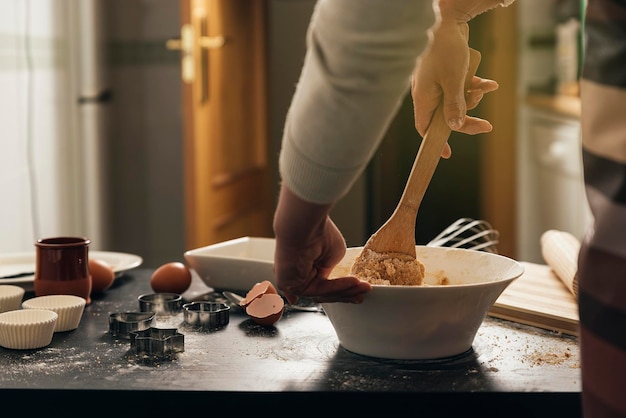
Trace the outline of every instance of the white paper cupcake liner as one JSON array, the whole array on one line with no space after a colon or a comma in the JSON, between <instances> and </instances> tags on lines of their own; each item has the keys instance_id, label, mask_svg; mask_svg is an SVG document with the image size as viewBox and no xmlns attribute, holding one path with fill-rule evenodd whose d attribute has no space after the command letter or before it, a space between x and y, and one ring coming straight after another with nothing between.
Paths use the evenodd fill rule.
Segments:
<instances>
[{"instance_id":1,"label":"white paper cupcake liner","mask_svg":"<svg viewBox=\"0 0 626 418\"><path fill-rule=\"evenodd\" d=\"M0 285L0 313L15 310L20 308L25 291L23 287L12 285Z\"/></svg>"},{"instance_id":2,"label":"white paper cupcake liner","mask_svg":"<svg viewBox=\"0 0 626 418\"><path fill-rule=\"evenodd\" d=\"M31 298L22 303L22 308L27 309L45 309L53 311L58 314L58 318L54 332L59 332L68 331L76 329L79 325L86 302L84 298L71 295L48 295Z\"/></svg>"},{"instance_id":3,"label":"white paper cupcake liner","mask_svg":"<svg viewBox=\"0 0 626 418\"><path fill-rule=\"evenodd\" d=\"M50 344L54 333L54 329L59 315L54 311L39 309L21 309L0 313L0 345L9 349L35 349L44 347Z\"/></svg>"}]
</instances>

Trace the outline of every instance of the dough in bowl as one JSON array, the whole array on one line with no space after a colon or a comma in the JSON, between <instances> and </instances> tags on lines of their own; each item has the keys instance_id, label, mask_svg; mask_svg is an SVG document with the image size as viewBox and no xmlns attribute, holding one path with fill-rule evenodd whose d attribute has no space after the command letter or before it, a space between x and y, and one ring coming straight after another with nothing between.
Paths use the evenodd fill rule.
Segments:
<instances>
[{"instance_id":1,"label":"dough in bowl","mask_svg":"<svg viewBox=\"0 0 626 418\"><path fill-rule=\"evenodd\" d=\"M422 285L424 277L425 269L424 265L416 258L406 254L390 252L386 253L379 253L366 248L361 255L355 259L351 269L351 274L362 280L367 281L372 284L393 285Z\"/></svg>"}]
</instances>

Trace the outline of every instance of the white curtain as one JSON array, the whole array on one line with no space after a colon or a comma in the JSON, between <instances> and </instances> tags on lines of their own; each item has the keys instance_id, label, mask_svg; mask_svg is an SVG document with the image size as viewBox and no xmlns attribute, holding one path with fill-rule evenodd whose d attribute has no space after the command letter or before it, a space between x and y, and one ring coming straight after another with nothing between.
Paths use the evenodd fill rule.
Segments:
<instances>
[{"instance_id":1,"label":"white curtain","mask_svg":"<svg viewBox=\"0 0 626 418\"><path fill-rule=\"evenodd\" d=\"M101 0L1 0L0 5L0 89L3 93L0 97L0 252L34 251L33 241L46 236L77 235L90 237L96 248L106 246L102 225L106 215L101 210L105 190L101 174L101 157L102 119L105 106L96 99L104 90L101 74L103 51L97 17Z\"/></svg>"}]
</instances>

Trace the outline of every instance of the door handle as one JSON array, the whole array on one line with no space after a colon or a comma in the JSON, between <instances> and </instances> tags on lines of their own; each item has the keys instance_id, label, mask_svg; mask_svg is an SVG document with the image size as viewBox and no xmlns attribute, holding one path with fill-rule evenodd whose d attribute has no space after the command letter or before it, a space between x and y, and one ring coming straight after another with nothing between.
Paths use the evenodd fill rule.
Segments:
<instances>
[{"instance_id":1,"label":"door handle","mask_svg":"<svg viewBox=\"0 0 626 418\"><path fill-rule=\"evenodd\" d=\"M181 27L180 38L176 39L170 39L166 41L166 48L169 50L178 50L181 54L181 78L184 83L193 83L195 75L194 67L193 46L194 41L193 38L193 28L191 24L186 24Z\"/></svg>"},{"instance_id":2,"label":"door handle","mask_svg":"<svg viewBox=\"0 0 626 418\"><path fill-rule=\"evenodd\" d=\"M169 50L176 50L181 52L181 77L184 83L193 83L195 77L194 54L194 49L197 40L197 46L202 49L212 49L221 48L226 42L224 36L201 36L195 37L194 30L192 24L186 24L181 27L180 38L167 39L165 47ZM206 65L206 59L200 59L201 66L200 70L202 74L206 74L207 70Z\"/></svg>"},{"instance_id":3,"label":"door handle","mask_svg":"<svg viewBox=\"0 0 626 418\"><path fill-rule=\"evenodd\" d=\"M211 36L213 37L206 36L202 36L198 38L198 43L201 48L209 49L213 49L222 47L225 43L225 37L221 36Z\"/></svg>"}]
</instances>

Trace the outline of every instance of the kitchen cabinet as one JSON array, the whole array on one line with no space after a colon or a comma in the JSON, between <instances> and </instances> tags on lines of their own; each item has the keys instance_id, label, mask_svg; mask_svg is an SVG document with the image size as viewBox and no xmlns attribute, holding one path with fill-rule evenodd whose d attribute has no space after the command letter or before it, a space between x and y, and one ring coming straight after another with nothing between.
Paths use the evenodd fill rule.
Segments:
<instances>
[{"instance_id":1,"label":"kitchen cabinet","mask_svg":"<svg viewBox=\"0 0 626 418\"><path fill-rule=\"evenodd\" d=\"M581 240L591 216L584 189L581 154L580 121L578 117L569 114L557 108L548 109L540 105L530 103L525 110L525 119L528 125L527 135L520 147L522 151L519 155L526 160L520 169L520 212L519 224L520 237L523 243L520 247L520 259L544 263L539 242L543 232L550 229L565 230Z\"/></svg>"},{"instance_id":2,"label":"kitchen cabinet","mask_svg":"<svg viewBox=\"0 0 626 418\"><path fill-rule=\"evenodd\" d=\"M580 70L571 68L572 64L580 66L580 25L575 25L583 6L576 0L556 0L547 2L543 0L532 0L518 3L518 39L519 61L518 95L517 188L517 237L518 259L532 262L543 263L540 244L541 234L550 228L566 231L581 239L591 218L585 194L582 169L580 116L581 104L576 83L571 80ZM578 35L570 33L578 26Z\"/></svg>"}]
</instances>

